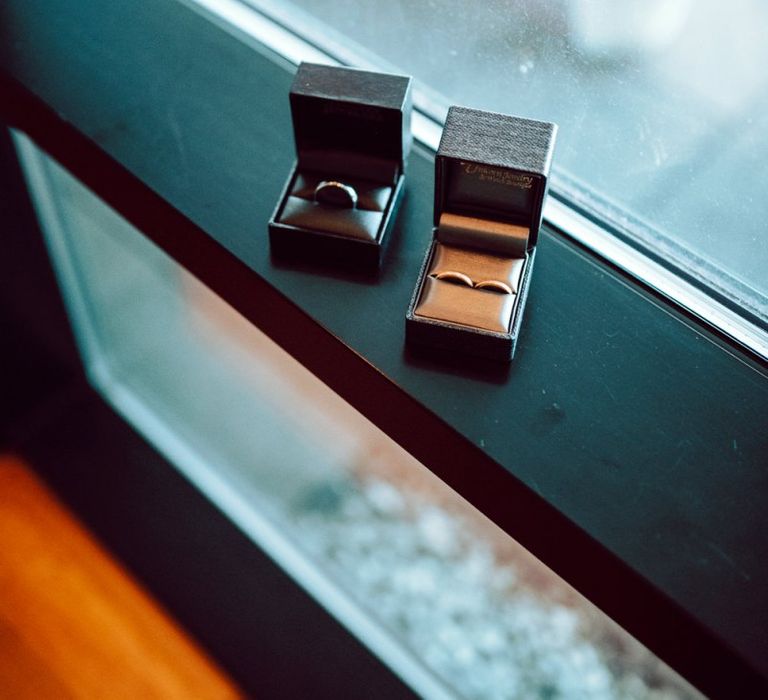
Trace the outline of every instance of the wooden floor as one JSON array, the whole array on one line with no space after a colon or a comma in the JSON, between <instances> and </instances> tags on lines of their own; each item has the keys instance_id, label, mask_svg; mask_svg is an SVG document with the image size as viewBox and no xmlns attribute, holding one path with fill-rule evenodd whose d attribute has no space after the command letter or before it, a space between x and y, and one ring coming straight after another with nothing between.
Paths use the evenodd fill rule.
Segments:
<instances>
[{"instance_id":1,"label":"wooden floor","mask_svg":"<svg viewBox=\"0 0 768 700\"><path fill-rule=\"evenodd\" d=\"M131 577L113 560L21 461L0 455L0 697L17 699L80 698L235 698L241 695L234 685Z\"/></svg>"}]
</instances>

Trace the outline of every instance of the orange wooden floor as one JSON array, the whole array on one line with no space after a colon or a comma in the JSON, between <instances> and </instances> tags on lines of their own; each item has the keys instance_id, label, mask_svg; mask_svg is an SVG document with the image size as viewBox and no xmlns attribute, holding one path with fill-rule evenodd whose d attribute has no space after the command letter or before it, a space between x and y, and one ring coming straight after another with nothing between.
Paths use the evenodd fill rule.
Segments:
<instances>
[{"instance_id":1,"label":"orange wooden floor","mask_svg":"<svg viewBox=\"0 0 768 700\"><path fill-rule=\"evenodd\" d=\"M78 698L235 698L241 695L234 685L131 577L113 559L22 462L11 457L0 457L0 697L17 699Z\"/></svg>"}]
</instances>

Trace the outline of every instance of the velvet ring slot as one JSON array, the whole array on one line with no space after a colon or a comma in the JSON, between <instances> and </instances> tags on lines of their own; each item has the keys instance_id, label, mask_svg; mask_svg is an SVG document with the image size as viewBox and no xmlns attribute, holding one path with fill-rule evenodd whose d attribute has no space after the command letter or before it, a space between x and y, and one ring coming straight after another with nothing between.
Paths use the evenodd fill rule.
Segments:
<instances>
[{"instance_id":1,"label":"velvet ring slot","mask_svg":"<svg viewBox=\"0 0 768 700\"><path fill-rule=\"evenodd\" d=\"M435 242L420 297L414 309L415 316L504 334L509 329L515 304L524 261L517 259L509 259L478 251L450 246Z\"/></svg>"},{"instance_id":2,"label":"velvet ring slot","mask_svg":"<svg viewBox=\"0 0 768 700\"><path fill-rule=\"evenodd\" d=\"M327 180L321 180L319 175L297 173L289 194L286 199L279 220L283 223L319 233L328 233L371 242L376 240L392 195L393 188L361 180L346 180L344 185L354 190L356 194L354 201L350 200L348 206L318 199L317 192L321 184L325 183L328 190Z\"/></svg>"}]
</instances>

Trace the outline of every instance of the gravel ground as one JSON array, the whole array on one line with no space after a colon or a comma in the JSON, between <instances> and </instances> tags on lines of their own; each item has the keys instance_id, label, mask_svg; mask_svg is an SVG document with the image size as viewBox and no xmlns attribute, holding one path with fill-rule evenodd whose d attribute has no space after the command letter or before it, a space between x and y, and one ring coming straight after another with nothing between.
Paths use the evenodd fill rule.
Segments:
<instances>
[{"instance_id":1,"label":"gravel ground","mask_svg":"<svg viewBox=\"0 0 768 700\"><path fill-rule=\"evenodd\" d=\"M302 544L354 598L417 655L440 678L461 697L488 700L530 698L579 700L626 699L672 700L701 697L644 648L619 630L612 630L594 616L588 603L575 604L578 594L554 590L550 584L538 591L526 570L530 563L498 555L492 543L478 537L472 518L432 502L422 494L404 493L380 478L321 481L306 489L293 514L300 529Z\"/></svg>"}]
</instances>

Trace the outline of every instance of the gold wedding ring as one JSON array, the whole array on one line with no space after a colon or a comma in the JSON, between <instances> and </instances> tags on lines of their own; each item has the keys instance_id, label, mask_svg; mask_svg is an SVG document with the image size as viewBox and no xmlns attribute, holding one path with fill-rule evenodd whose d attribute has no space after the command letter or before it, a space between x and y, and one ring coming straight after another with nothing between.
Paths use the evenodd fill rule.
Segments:
<instances>
[{"instance_id":1,"label":"gold wedding ring","mask_svg":"<svg viewBox=\"0 0 768 700\"><path fill-rule=\"evenodd\" d=\"M485 280L475 283L472 280L467 274L456 271L449 270L438 272L431 274L435 279L479 289L484 289L505 294L513 294L512 288L507 284L498 280Z\"/></svg>"},{"instance_id":2,"label":"gold wedding ring","mask_svg":"<svg viewBox=\"0 0 768 700\"><path fill-rule=\"evenodd\" d=\"M315 201L335 207L342 208L352 209L356 207L358 199L357 191L351 186L338 181L322 181L315 187L314 194Z\"/></svg>"},{"instance_id":3,"label":"gold wedding ring","mask_svg":"<svg viewBox=\"0 0 768 700\"><path fill-rule=\"evenodd\" d=\"M454 271L445 271L436 273L433 275L435 279L441 280L470 287L473 287L473 283L470 277L463 273Z\"/></svg>"},{"instance_id":4,"label":"gold wedding ring","mask_svg":"<svg viewBox=\"0 0 768 700\"><path fill-rule=\"evenodd\" d=\"M484 280L473 285L477 289L487 289L506 294L513 294L511 287L505 283L497 280Z\"/></svg>"}]
</instances>

